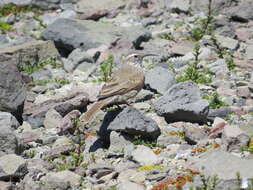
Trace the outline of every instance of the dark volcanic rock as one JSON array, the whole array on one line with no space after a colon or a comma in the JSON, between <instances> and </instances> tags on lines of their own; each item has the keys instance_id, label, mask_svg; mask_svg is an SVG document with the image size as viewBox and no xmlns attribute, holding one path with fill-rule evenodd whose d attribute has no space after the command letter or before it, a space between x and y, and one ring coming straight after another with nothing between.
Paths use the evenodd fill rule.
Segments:
<instances>
[{"instance_id":1,"label":"dark volcanic rock","mask_svg":"<svg viewBox=\"0 0 253 190\"><path fill-rule=\"evenodd\" d=\"M204 123L206 120L208 112L208 105L209 105L207 101L202 99L200 95L200 91L198 87L194 82L188 81L189 82L185 82L174 85L160 98L154 103L154 108L158 114L159 115L165 117L165 118L168 122L179 121L184 121Z\"/></svg>"},{"instance_id":2,"label":"dark volcanic rock","mask_svg":"<svg viewBox=\"0 0 253 190\"><path fill-rule=\"evenodd\" d=\"M123 110L123 111L119 113L115 119L110 123L108 129L114 131L121 132L126 134L135 135L137 136L140 135L147 138L156 139L160 134L160 130L158 126L155 121L147 117L143 114L134 108L132 107L128 107Z\"/></svg>"},{"instance_id":3,"label":"dark volcanic rock","mask_svg":"<svg viewBox=\"0 0 253 190\"><path fill-rule=\"evenodd\" d=\"M26 97L26 90L24 82L22 81L22 77L18 70L16 64L15 66L15 62L10 59L7 59L3 60L3 56L0 61L0 111L13 113L12 114L15 116L21 121L22 120L21 116L22 116L24 102Z\"/></svg>"}]
</instances>

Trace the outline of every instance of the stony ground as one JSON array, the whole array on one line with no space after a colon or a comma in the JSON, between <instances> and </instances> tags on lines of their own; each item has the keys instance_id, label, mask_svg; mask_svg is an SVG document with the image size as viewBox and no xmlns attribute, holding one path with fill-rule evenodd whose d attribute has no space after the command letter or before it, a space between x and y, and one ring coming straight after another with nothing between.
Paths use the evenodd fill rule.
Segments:
<instances>
[{"instance_id":1,"label":"stony ground","mask_svg":"<svg viewBox=\"0 0 253 190\"><path fill-rule=\"evenodd\" d=\"M226 190L253 189L253 58L253 0L81 0L1 0L0 5L0 164L0 190L118 190L160 190L177 189L212 190L221 189ZM159 55L144 59L145 87L131 102L131 106L109 107L97 113L88 125L83 125L78 119L93 103L103 83L109 77L110 65L116 70L125 54L136 51Z\"/></svg>"}]
</instances>

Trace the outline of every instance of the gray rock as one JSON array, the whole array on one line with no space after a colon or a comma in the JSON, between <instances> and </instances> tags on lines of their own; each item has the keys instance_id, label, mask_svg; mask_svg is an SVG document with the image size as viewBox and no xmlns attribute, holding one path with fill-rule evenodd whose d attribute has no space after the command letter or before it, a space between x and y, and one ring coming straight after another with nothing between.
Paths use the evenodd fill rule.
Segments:
<instances>
[{"instance_id":1,"label":"gray rock","mask_svg":"<svg viewBox=\"0 0 253 190\"><path fill-rule=\"evenodd\" d=\"M7 40L6 35L4 35L0 34L0 48L2 44L4 44L8 43L8 38Z\"/></svg>"},{"instance_id":2,"label":"gray rock","mask_svg":"<svg viewBox=\"0 0 253 190\"><path fill-rule=\"evenodd\" d=\"M215 35L217 39L217 40L220 44L222 47L227 48L231 50L236 50L239 46L239 41L231 38L219 35Z\"/></svg>"},{"instance_id":3,"label":"gray rock","mask_svg":"<svg viewBox=\"0 0 253 190\"><path fill-rule=\"evenodd\" d=\"M166 69L162 67L156 67L152 69L145 74L145 84L147 88L155 91L161 94L163 94L172 86L176 83L175 76L175 74L167 69Z\"/></svg>"},{"instance_id":4,"label":"gray rock","mask_svg":"<svg viewBox=\"0 0 253 190\"><path fill-rule=\"evenodd\" d=\"M117 185L117 189L120 190L127 190L131 189L138 190L145 190L146 188L142 185L128 181L124 181L126 182L123 182Z\"/></svg>"},{"instance_id":5,"label":"gray rock","mask_svg":"<svg viewBox=\"0 0 253 190\"><path fill-rule=\"evenodd\" d=\"M189 81L187 82L179 83L174 85L161 97L155 102L154 103L154 108L158 114L159 115L165 117L165 118L168 122L177 121L182 121L197 122L201 123L206 122L206 120L208 112L208 105L209 105L207 101L202 99L200 95L200 91L198 87L195 83Z\"/></svg>"},{"instance_id":6,"label":"gray rock","mask_svg":"<svg viewBox=\"0 0 253 190\"><path fill-rule=\"evenodd\" d=\"M165 3L167 9L171 10L178 13L187 13L189 11L190 7L190 0L176 0L168 1L170 0L165 0L166 5Z\"/></svg>"},{"instance_id":7,"label":"gray rock","mask_svg":"<svg viewBox=\"0 0 253 190\"><path fill-rule=\"evenodd\" d=\"M188 143L189 144L194 145L198 143L198 142L202 140L207 139L207 135L204 130L205 129L202 129L196 126L192 125L187 125L189 126L185 126L184 129L185 139Z\"/></svg>"},{"instance_id":8,"label":"gray rock","mask_svg":"<svg viewBox=\"0 0 253 190\"><path fill-rule=\"evenodd\" d=\"M131 153L132 159L133 160L137 162L142 165L153 165L158 164L159 160L157 156L150 148L143 145L138 145L136 149Z\"/></svg>"},{"instance_id":9,"label":"gray rock","mask_svg":"<svg viewBox=\"0 0 253 190\"><path fill-rule=\"evenodd\" d=\"M55 40L56 46L69 52L76 48L80 48L86 50L93 48L96 48L103 44L108 46L117 39L121 37L126 39L132 43L135 48L138 48L142 42L150 39L151 35L143 28L139 26L127 27L123 28L119 27L115 27L114 25L109 24L105 24L92 21L83 20L57 19L53 24L49 25L43 33L43 38L49 40Z\"/></svg>"},{"instance_id":10,"label":"gray rock","mask_svg":"<svg viewBox=\"0 0 253 190\"><path fill-rule=\"evenodd\" d=\"M21 120L21 116L23 111L23 107L26 96L26 90L24 82L22 81L22 77L20 73L18 71L16 64L17 63L12 60L8 59L4 59L0 54L0 111L13 113L12 114L17 117L17 119Z\"/></svg>"},{"instance_id":11,"label":"gray rock","mask_svg":"<svg viewBox=\"0 0 253 190\"><path fill-rule=\"evenodd\" d=\"M18 151L17 139L15 133L14 135L14 130L18 128L19 126L19 124L15 117L13 116L9 113L4 112L0 112L0 155L4 153L10 154Z\"/></svg>"},{"instance_id":12,"label":"gray rock","mask_svg":"<svg viewBox=\"0 0 253 190\"><path fill-rule=\"evenodd\" d=\"M48 70L42 70L35 72L30 75L31 78L32 76L32 79L36 81L37 80L48 80L52 77L52 73Z\"/></svg>"},{"instance_id":13,"label":"gray rock","mask_svg":"<svg viewBox=\"0 0 253 190\"><path fill-rule=\"evenodd\" d=\"M53 109L57 111L62 116L64 116L71 111L77 109L84 109L88 102L87 95L86 93L81 94L76 93L70 94L68 94L70 95L60 98L48 100L40 104L34 104L24 110L23 118L30 123L34 127L38 127L43 125L43 123L45 116L48 111L48 110Z\"/></svg>"},{"instance_id":14,"label":"gray rock","mask_svg":"<svg viewBox=\"0 0 253 190\"><path fill-rule=\"evenodd\" d=\"M160 135L157 140L157 145L161 147L165 147L164 148L171 144L180 144L182 141L180 137L175 135L176 136L166 135Z\"/></svg>"},{"instance_id":15,"label":"gray rock","mask_svg":"<svg viewBox=\"0 0 253 190\"><path fill-rule=\"evenodd\" d=\"M61 122L62 118L62 117L56 110L52 109L51 109L46 113L44 123L43 121L45 128L50 129L50 128L54 128L58 127L60 122Z\"/></svg>"},{"instance_id":16,"label":"gray rock","mask_svg":"<svg viewBox=\"0 0 253 190\"><path fill-rule=\"evenodd\" d=\"M135 102L141 102L152 99L154 95L154 93L148 90L143 89L137 94L138 95L134 97L132 101Z\"/></svg>"},{"instance_id":17,"label":"gray rock","mask_svg":"<svg viewBox=\"0 0 253 190\"><path fill-rule=\"evenodd\" d=\"M64 61L64 69L69 72L73 72L77 66L83 63L87 63L90 68L90 65L93 65L88 63L94 63L94 61L92 57L90 55L78 48L74 50L73 50L66 61Z\"/></svg>"},{"instance_id":18,"label":"gray rock","mask_svg":"<svg viewBox=\"0 0 253 190\"><path fill-rule=\"evenodd\" d=\"M95 0L91 1L87 0L79 0L75 8L78 13L84 13L89 14L95 11L102 10L114 10L120 7L122 7L128 2L125 0L116 0L118 1L110 0L106 0L100 1L102 0Z\"/></svg>"},{"instance_id":19,"label":"gray rock","mask_svg":"<svg viewBox=\"0 0 253 190\"><path fill-rule=\"evenodd\" d=\"M0 3L0 5L3 5L11 3L18 5L28 5L33 1L31 0L2 0Z\"/></svg>"},{"instance_id":20,"label":"gray rock","mask_svg":"<svg viewBox=\"0 0 253 190\"><path fill-rule=\"evenodd\" d=\"M253 166L252 164L253 160L251 159L242 159L229 153L222 151L218 149L219 150L212 150L205 153L201 155L200 156L199 158L195 159L195 166L200 169L202 168L203 172L207 178L207 176L212 176L217 175L219 179L219 182L217 186L217 189L225 190L230 189L236 189L237 187L237 180L236 173L239 172L241 177L241 179L247 180L248 179L252 179L253 177L253 172L252 174Z\"/></svg>"},{"instance_id":21,"label":"gray rock","mask_svg":"<svg viewBox=\"0 0 253 190\"><path fill-rule=\"evenodd\" d=\"M7 60L11 60L20 69L23 65L28 63L33 64L39 61L45 60L49 58L50 57L54 57L58 58L59 54L57 50L54 45L53 41L31 41L24 43L22 43L22 44L9 47L0 49L0 63L3 61Z\"/></svg>"},{"instance_id":22,"label":"gray rock","mask_svg":"<svg viewBox=\"0 0 253 190\"><path fill-rule=\"evenodd\" d=\"M252 1L248 0L244 0L246 1L240 1L238 5L238 6L231 7L225 11L226 14L230 16L232 20L242 22L248 22L248 21L253 19L253 15L252 11L253 5Z\"/></svg>"},{"instance_id":23,"label":"gray rock","mask_svg":"<svg viewBox=\"0 0 253 190\"><path fill-rule=\"evenodd\" d=\"M194 12L205 12L205 14L208 10L208 6L209 0L193 0L195 1L191 1L191 10ZM212 9L215 10L220 11L227 7L231 6L231 5L233 1L234 0L213 0L212 3Z\"/></svg>"},{"instance_id":24,"label":"gray rock","mask_svg":"<svg viewBox=\"0 0 253 190\"><path fill-rule=\"evenodd\" d=\"M73 172L66 170L65 171L55 172L50 172L46 174L46 176L41 179L44 184L43 188L44 187L46 189L57 189L66 190L70 188L71 189L79 187L81 178L82 177L78 175Z\"/></svg>"},{"instance_id":25,"label":"gray rock","mask_svg":"<svg viewBox=\"0 0 253 190\"><path fill-rule=\"evenodd\" d=\"M13 178L21 178L28 172L27 169L27 164L25 160L21 157L14 154L10 154L0 157L0 168L2 172L0 172L0 180L4 180L8 179L12 177Z\"/></svg>"},{"instance_id":26,"label":"gray rock","mask_svg":"<svg viewBox=\"0 0 253 190\"><path fill-rule=\"evenodd\" d=\"M114 131L113 130L110 134L110 145L109 150L112 151L120 151L124 150L125 147L131 143L131 139L125 135L118 133Z\"/></svg>"},{"instance_id":27,"label":"gray rock","mask_svg":"<svg viewBox=\"0 0 253 190\"><path fill-rule=\"evenodd\" d=\"M207 118L209 119L207 120L214 120L215 117L219 117L223 118L227 116L232 113L232 109L228 107L223 107L225 108L211 109L209 110Z\"/></svg>"},{"instance_id":28,"label":"gray rock","mask_svg":"<svg viewBox=\"0 0 253 190\"><path fill-rule=\"evenodd\" d=\"M247 59L252 60L253 58L253 45L249 44L251 45L248 45L246 48L246 55Z\"/></svg>"},{"instance_id":29,"label":"gray rock","mask_svg":"<svg viewBox=\"0 0 253 190\"><path fill-rule=\"evenodd\" d=\"M60 13L48 13L41 16L39 17L42 19L43 23L47 25L51 24L57 20L58 19L62 18L75 19L77 16L76 12L72 10L67 10L65 11L64 11Z\"/></svg>"},{"instance_id":30,"label":"gray rock","mask_svg":"<svg viewBox=\"0 0 253 190\"><path fill-rule=\"evenodd\" d=\"M247 147L248 144L250 140L249 136L244 133L238 126L226 125L224 128L222 135L222 144L226 151L233 152L241 152L241 148L243 147Z\"/></svg>"},{"instance_id":31,"label":"gray rock","mask_svg":"<svg viewBox=\"0 0 253 190\"><path fill-rule=\"evenodd\" d=\"M108 130L120 132L136 136L140 135L147 138L156 139L160 134L160 130L158 126L155 121L147 117L143 114L134 108L132 107L128 107L123 110L123 111L119 113L115 119L109 124Z\"/></svg>"}]
</instances>

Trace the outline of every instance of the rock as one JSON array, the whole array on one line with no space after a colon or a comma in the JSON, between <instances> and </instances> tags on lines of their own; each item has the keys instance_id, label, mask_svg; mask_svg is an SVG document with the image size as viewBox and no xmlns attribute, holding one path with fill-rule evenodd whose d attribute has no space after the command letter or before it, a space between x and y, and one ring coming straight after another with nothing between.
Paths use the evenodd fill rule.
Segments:
<instances>
[{"instance_id":1,"label":"rock","mask_svg":"<svg viewBox=\"0 0 253 190\"><path fill-rule=\"evenodd\" d=\"M145 180L145 174L144 172L140 172L133 169L127 169L120 173L118 177L118 181L121 183L129 181L137 183L143 183Z\"/></svg>"},{"instance_id":2,"label":"rock","mask_svg":"<svg viewBox=\"0 0 253 190\"><path fill-rule=\"evenodd\" d=\"M226 10L226 14L230 16L232 20L242 22L248 22L248 21L253 19L253 14L251 10L252 10L253 5L252 1L248 0L244 0L246 1L240 1L238 5L230 8Z\"/></svg>"},{"instance_id":3,"label":"rock","mask_svg":"<svg viewBox=\"0 0 253 190\"><path fill-rule=\"evenodd\" d=\"M108 129L108 130L120 132L131 135L132 136L140 136L148 138L155 139L160 135L160 130L158 126L155 121L147 117L143 114L134 108L132 107L127 107L117 115L115 119L109 124Z\"/></svg>"},{"instance_id":4,"label":"rock","mask_svg":"<svg viewBox=\"0 0 253 190\"><path fill-rule=\"evenodd\" d=\"M77 3L76 7L76 11L79 13L85 13L89 15L95 11L107 10L108 11L115 10L121 7L124 7L127 2L126 0L120 0L116 1L112 0L103 0L105 1L96 0L92 1L92 2L88 0L81 0Z\"/></svg>"},{"instance_id":5,"label":"rock","mask_svg":"<svg viewBox=\"0 0 253 190\"><path fill-rule=\"evenodd\" d=\"M155 67L147 72L145 75L145 84L147 88L153 90L158 93L163 94L172 86L176 83L175 76L175 74L167 69L160 67Z\"/></svg>"},{"instance_id":6,"label":"rock","mask_svg":"<svg viewBox=\"0 0 253 190\"><path fill-rule=\"evenodd\" d=\"M25 108L23 116L24 120L30 123L35 127L38 127L43 125L43 121L48 110L53 109L57 111L62 117L71 111L77 109L84 109L88 102L87 96L84 92L84 94L79 94L73 93L75 94L69 94L69 95L62 98L52 99L46 101L42 103L38 104L30 105L32 106Z\"/></svg>"},{"instance_id":7,"label":"rock","mask_svg":"<svg viewBox=\"0 0 253 190\"><path fill-rule=\"evenodd\" d=\"M220 136L223 131L224 127L228 124L227 123L224 119L217 117L215 117L214 121L211 128L209 132L209 138L216 138Z\"/></svg>"},{"instance_id":8,"label":"rock","mask_svg":"<svg viewBox=\"0 0 253 190\"><path fill-rule=\"evenodd\" d=\"M244 98L249 98L251 94L251 93L248 86L240 86L242 87L238 87L237 90L237 96Z\"/></svg>"},{"instance_id":9,"label":"rock","mask_svg":"<svg viewBox=\"0 0 253 190\"><path fill-rule=\"evenodd\" d=\"M153 165L158 163L159 161L157 155L149 148L143 145L138 145L136 149L131 153L132 159L133 160L137 162L142 165Z\"/></svg>"},{"instance_id":10,"label":"rock","mask_svg":"<svg viewBox=\"0 0 253 190\"><path fill-rule=\"evenodd\" d=\"M9 42L6 36L7 35L4 35L0 34L0 48L1 46L2 45L7 44Z\"/></svg>"},{"instance_id":11,"label":"rock","mask_svg":"<svg viewBox=\"0 0 253 190\"><path fill-rule=\"evenodd\" d=\"M110 145L109 150L112 151L120 151L124 150L125 147L131 143L131 138L128 137L128 136L118 133L114 131L113 130L110 134Z\"/></svg>"},{"instance_id":12,"label":"rock","mask_svg":"<svg viewBox=\"0 0 253 190\"><path fill-rule=\"evenodd\" d=\"M65 171L55 172L50 172L46 174L47 175L42 178L42 181L44 185L43 187L46 189L57 189L66 190L70 188L75 188L79 187L81 178L82 177L78 175L73 172L66 170Z\"/></svg>"},{"instance_id":13,"label":"rock","mask_svg":"<svg viewBox=\"0 0 253 190\"><path fill-rule=\"evenodd\" d=\"M16 64L16 62L7 58L2 57L0 52L0 88L1 86L0 95L0 111L6 112L10 112L11 113L20 121L22 120L22 116L24 103L26 96L26 90L24 82L23 82L21 74L18 71Z\"/></svg>"},{"instance_id":14,"label":"rock","mask_svg":"<svg viewBox=\"0 0 253 190\"><path fill-rule=\"evenodd\" d=\"M243 147L247 147L249 143L250 139L248 135L244 134L244 133L238 126L226 125L224 128L222 135L222 139L223 145L224 146L226 151L233 152L241 152L241 148Z\"/></svg>"},{"instance_id":15,"label":"rock","mask_svg":"<svg viewBox=\"0 0 253 190\"><path fill-rule=\"evenodd\" d=\"M0 49L0 63L4 60L12 60L12 61L15 65L19 67L19 68L28 63L33 64L39 61L45 60L49 58L50 57L54 57L58 58L59 54L53 42L54 41L33 41L31 42L23 43L23 44L5 48Z\"/></svg>"},{"instance_id":16,"label":"rock","mask_svg":"<svg viewBox=\"0 0 253 190\"><path fill-rule=\"evenodd\" d=\"M195 0L191 2L191 10L196 13L198 13L202 12L206 13L208 12L208 8L209 0ZM213 0L212 3L212 9L215 10L219 11L224 10L224 8L231 6L231 5L233 1L234 0Z\"/></svg>"},{"instance_id":17,"label":"rock","mask_svg":"<svg viewBox=\"0 0 253 190\"><path fill-rule=\"evenodd\" d=\"M14 154L10 154L0 157L0 171L1 169L0 176L0 180L7 180L11 178L18 178L18 179L23 177L28 171L27 170L27 165L25 160L21 157Z\"/></svg>"},{"instance_id":18,"label":"rock","mask_svg":"<svg viewBox=\"0 0 253 190\"><path fill-rule=\"evenodd\" d=\"M232 109L228 107L224 107L222 108L214 109L210 109L207 117L209 121L210 120L214 120L216 118L214 117L219 117L224 118L230 114L232 113Z\"/></svg>"},{"instance_id":19,"label":"rock","mask_svg":"<svg viewBox=\"0 0 253 190\"><path fill-rule=\"evenodd\" d=\"M117 189L120 190L127 190L131 189L138 190L145 190L146 188L142 185L135 183L127 181L122 183L121 183L117 185Z\"/></svg>"},{"instance_id":20,"label":"rock","mask_svg":"<svg viewBox=\"0 0 253 190\"><path fill-rule=\"evenodd\" d=\"M157 145L160 147L164 147L164 148L168 146L168 145L175 144L180 144L182 141L180 137L176 135L170 136L172 135L160 135L157 140Z\"/></svg>"},{"instance_id":21,"label":"rock","mask_svg":"<svg viewBox=\"0 0 253 190\"><path fill-rule=\"evenodd\" d=\"M247 179L251 179L253 176L252 169L253 171L252 159L242 159L229 153L216 149L217 150L212 150L205 153L199 156L200 157L195 160L195 166L200 169L202 168L205 176L212 176L217 175L219 179L219 182L216 188L221 190L234 189L238 187L237 185L238 181L237 180L236 173L239 172L242 179L246 180Z\"/></svg>"},{"instance_id":22,"label":"rock","mask_svg":"<svg viewBox=\"0 0 253 190\"><path fill-rule=\"evenodd\" d=\"M78 110L73 110L63 117L62 120L58 123L59 131L60 129L59 134L62 135L65 133L67 133L67 131L73 129L74 125L74 123L73 119L78 119L81 114L82 113Z\"/></svg>"},{"instance_id":23,"label":"rock","mask_svg":"<svg viewBox=\"0 0 253 190\"><path fill-rule=\"evenodd\" d=\"M93 180L94 178L94 182L97 183L103 183L105 182L104 178L106 177L104 176L110 176L112 179L116 174L117 176L117 172L114 172L114 168L109 165L110 164L104 163L105 164L101 163L103 164L93 164L89 166L87 174L88 176L92 177ZM111 175L112 173L113 175L112 177Z\"/></svg>"},{"instance_id":24,"label":"rock","mask_svg":"<svg viewBox=\"0 0 253 190\"><path fill-rule=\"evenodd\" d=\"M13 187L11 182L8 182L0 181L0 190L9 190L13 188L11 187Z\"/></svg>"},{"instance_id":25,"label":"rock","mask_svg":"<svg viewBox=\"0 0 253 190\"><path fill-rule=\"evenodd\" d=\"M138 26L128 27L120 28L122 27L116 27L110 24L105 24L92 21L85 21L65 19L57 19L53 24L49 25L43 33L43 38L49 40L54 40L57 47L61 49L67 53L71 51L76 48L80 48L86 50L93 48L97 48L103 44L108 46L117 39L124 38L131 42L135 48L138 48L142 42L150 39L151 34L147 32L143 28Z\"/></svg>"},{"instance_id":26,"label":"rock","mask_svg":"<svg viewBox=\"0 0 253 190\"><path fill-rule=\"evenodd\" d=\"M9 113L4 112L0 112L0 155L3 154L18 153L18 147L17 140L16 136L14 132L19 126L19 124L15 117L13 116Z\"/></svg>"},{"instance_id":27,"label":"rock","mask_svg":"<svg viewBox=\"0 0 253 190\"><path fill-rule=\"evenodd\" d=\"M188 12L190 8L190 2L191 4L190 0L174 0L170 1L166 0L165 2L166 4L166 8L175 12L180 13L188 13Z\"/></svg>"},{"instance_id":28,"label":"rock","mask_svg":"<svg viewBox=\"0 0 253 190\"><path fill-rule=\"evenodd\" d=\"M185 140L189 143L188 144L194 145L198 143L198 142L202 140L207 139L207 135L204 130L199 127L192 125L187 125L189 126L185 126L184 129Z\"/></svg>"},{"instance_id":29,"label":"rock","mask_svg":"<svg viewBox=\"0 0 253 190\"><path fill-rule=\"evenodd\" d=\"M174 85L161 97L156 101L154 103L154 108L158 115L165 117L166 118L167 122L178 121L182 121L197 122L201 123L206 122L208 111L208 105L209 105L207 101L202 99L200 95L200 91L198 87L195 83L189 81L187 82L179 83Z\"/></svg>"},{"instance_id":30,"label":"rock","mask_svg":"<svg viewBox=\"0 0 253 190\"><path fill-rule=\"evenodd\" d=\"M18 5L29 5L30 4L32 0L2 0L0 3L0 5L3 5L11 3Z\"/></svg>"},{"instance_id":31,"label":"rock","mask_svg":"<svg viewBox=\"0 0 253 190\"><path fill-rule=\"evenodd\" d=\"M133 102L142 102L148 100L149 100L154 96L154 92L153 94L152 92L148 90L143 89L137 94L138 95L134 97L132 101Z\"/></svg>"},{"instance_id":32,"label":"rock","mask_svg":"<svg viewBox=\"0 0 253 190\"><path fill-rule=\"evenodd\" d=\"M87 64L89 68L93 65L93 66L96 65L91 63L94 63L94 60L90 55L78 48L74 50L73 50L69 56L68 55L68 59L64 62L64 69L69 72L73 72L77 67L79 65L83 63L85 63Z\"/></svg>"},{"instance_id":33,"label":"rock","mask_svg":"<svg viewBox=\"0 0 253 190\"><path fill-rule=\"evenodd\" d=\"M52 109L51 109L46 113L44 122L43 123L45 127L45 128L49 129L50 128L56 128L58 126L62 119L62 117L56 110Z\"/></svg>"},{"instance_id":34,"label":"rock","mask_svg":"<svg viewBox=\"0 0 253 190\"><path fill-rule=\"evenodd\" d=\"M181 41L173 45L170 50L171 50L171 53L177 55L184 55L193 51L194 47L194 43L188 40L187 41L185 40L183 41Z\"/></svg>"},{"instance_id":35,"label":"rock","mask_svg":"<svg viewBox=\"0 0 253 190\"><path fill-rule=\"evenodd\" d=\"M64 11L59 13L57 12L48 13L44 14L38 18L42 19L43 23L47 25L52 24L54 22L58 19L62 18L73 19L77 18L77 15L75 11L71 10L66 10Z\"/></svg>"},{"instance_id":36,"label":"rock","mask_svg":"<svg viewBox=\"0 0 253 190\"><path fill-rule=\"evenodd\" d=\"M239 47L239 43L238 40L237 40L227 37L219 35L215 35L215 38L216 36L218 42L219 42L222 47L227 48L231 50L235 50Z\"/></svg>"},{"instance_id":37,"label":"rock","mask_svg":"<svg viewBox=\"0 0 253 190\"><path fill-rule=\"evenodd\" d=\"M246 49L246 56L248 60L252 60L253 58L253 44L252 46L251 44L247 46Z\"/></svg>"}]
</instances>

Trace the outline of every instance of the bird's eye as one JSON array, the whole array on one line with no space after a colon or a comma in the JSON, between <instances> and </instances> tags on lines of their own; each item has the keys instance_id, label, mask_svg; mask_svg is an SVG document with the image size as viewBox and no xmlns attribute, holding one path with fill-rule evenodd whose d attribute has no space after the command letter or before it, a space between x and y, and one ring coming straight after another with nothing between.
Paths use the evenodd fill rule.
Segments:
<instances>
[{"instance_id":1,"label":"bird's eye","mask_svg":"<svg viewBox=\"0 0 253 190\"><path fill-rule=\"evenodd\" d=\"M138 56L139 55L134 55L134 58L137 58Z\"/></svg>"}]
</instances>

